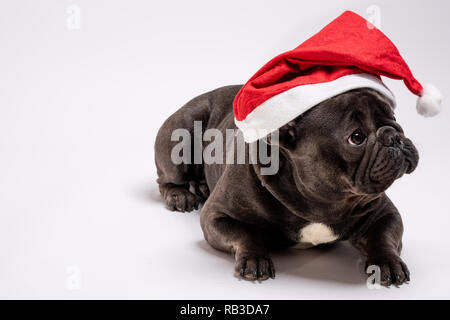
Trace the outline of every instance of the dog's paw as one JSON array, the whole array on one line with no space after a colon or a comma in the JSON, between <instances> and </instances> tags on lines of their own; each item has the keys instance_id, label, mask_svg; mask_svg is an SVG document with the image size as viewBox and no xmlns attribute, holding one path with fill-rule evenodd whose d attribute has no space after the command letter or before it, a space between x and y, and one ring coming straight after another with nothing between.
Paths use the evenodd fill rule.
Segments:
<instances>
[{"instance_id":1,"label":"dog's paw","mask_svg":"<svg viewBox=\"0 0 450 320\"><path fill-rule=\"evenodd\" d=\"M366 263L366 271L368 266L374 265L380 267L380 284L388 287L391 285L399 286L405 283L410 281L410 273L406 265L399 256L395 255L386 255L373 258L369 258Z\"/></svg>"},{"instance_id":2,"label":"dog's paw","mask_svg":"<svg viewBox=\"0 0 450 320\"><path fill-rule=\"evenodd\" d=\"M269 257L264 256L250 255L242 255L239 257L237 257L235 265L235 271L236 275L241 277L247 280L253 281L257 280L261 281L266 280L269 278L275 279L275 270L274 265L272 261Z\"/></svg>"},{"instance_id":3,"label":"dog's paw","mask_svg":"<svg viewBox=\"0 0 450 320\"><path fill-rule=\"evenodd\" d=\"M196 185L195 186L195 190L197 194L205 199L206 199L209 197L210 193L209 188L206 182L207 181L202 181Z\"/></svg>"},{"instance_id":4,"label":"dog's paw","mask_svg":"<svg viewBox=\"0 0 450 320\"><path fill-rule=\"evenodd\" d=\"M192 193L184 187L172 187L167 193L165 198L167 206L170 210L175 211L186 212L190 212L198 209L201 199L196 195Z\"/></svg>"}]
</instances>

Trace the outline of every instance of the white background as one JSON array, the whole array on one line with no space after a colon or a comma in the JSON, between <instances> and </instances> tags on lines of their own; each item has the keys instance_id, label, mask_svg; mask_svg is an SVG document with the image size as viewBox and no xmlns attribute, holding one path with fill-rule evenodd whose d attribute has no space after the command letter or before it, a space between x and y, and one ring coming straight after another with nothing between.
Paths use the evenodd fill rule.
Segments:
<instances>
[{"instance_id":1,"label":"white background","mask_svg":"<svg viewBox=\"0 0 450 320\"><path fill-rule=\"evenodd\" d=\"M157 129L167 117L194 96L223 85L243 83L273 56L297 46L345 10L350 9L367 18L368 5L377 4L381 10L381 29L394 41L419 81L435 83L448 98L449 88L450 25L448 1L289 1L285 0L271 1L110 1L12 1L0 1L0 298L189 298L278 299L353 298L357 299L450 298L450 238L449 106L445 101L440 117L423 119L415 113L415 98L400 81L386 80L398 99L397 119L416 144L421 154L420 166L413 175L404 177L390 189L389 194L402 214L405 226L403 257L413 274L411 283L400 288L370 290L365 287L365 276L358 266L358 253L345 243L330 248L301 251L290 250L274 256L278 278L261 283L241 281L233 277L233 258L210 248L203 239L198 212L181 214L166 210L157 190L153 146ZM71 3L81 7L81 30L68 30L66 9Z\"/></svg>"}]
</instances>

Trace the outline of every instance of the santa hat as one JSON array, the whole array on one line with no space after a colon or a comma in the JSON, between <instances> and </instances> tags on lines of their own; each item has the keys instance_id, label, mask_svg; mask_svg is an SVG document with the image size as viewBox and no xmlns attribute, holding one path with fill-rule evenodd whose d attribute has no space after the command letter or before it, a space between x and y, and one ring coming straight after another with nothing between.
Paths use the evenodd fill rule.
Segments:
<instances>
[{"instance_id":1,"label":"santa hat","mask_svg":"<svg viewBox=\"0 0 450 320\"><path fill-rule=\"evenodd\" d=\"M242 130L246 142L253 142L278 129L322 101L347 91L359 88L371 88L386 96L395 104L394 96L381 80L381 76L403 80L408 89L419 98L417 104L418 113L428 118L439 113L442 95L433 85L422 85L416 80L394 44L377 28L358 15L350 11L346 11L315 35L294 49L279 55L265 65L241 88L233 103L236 126Z\"/></svg>"}]
</instances>

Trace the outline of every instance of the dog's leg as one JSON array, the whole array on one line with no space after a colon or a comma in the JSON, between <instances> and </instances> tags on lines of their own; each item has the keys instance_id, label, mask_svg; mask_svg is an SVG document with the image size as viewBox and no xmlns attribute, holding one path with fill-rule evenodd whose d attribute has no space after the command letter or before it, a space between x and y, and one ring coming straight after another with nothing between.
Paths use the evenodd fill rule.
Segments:
<instances>
[{"instance_id":1,"label":"dog's leg","mask_svg":"<svg viewBox=\"0 0 450 320\"><path fill-rule=\"evenodd\" d=\"M172 152L178 143L184 143L183 152L189 152L192 156L194 153L194 147L193 143L194 135L194 121L198 121L201 123L206 123L208 118L208 109L202 101L193 100L184 106L166 120L158 132L155 144L155 160L157 169L159 189L169 209L182 212L197 209L200 203L205 200L208 195L208 188L204 179L202 163L193 163L192 159L183 159L182 164L172 159ZM172 141L172 133L180 129L188 133L188 140L178 141Z\"/></svg>"},{"instance_id":2,"label":"dog's leg","mask_svg":"<svg viewBox=\"0 0 450 320\"><path fill-rule=\"evenodd\" d=\"M201 213L201 224L205 238L211 246L221 251L228 252L234 254L235 260L235 274L248 280L264 280L275 277L275 268L266 248L265 249L263 238L261 231L256 228L236 220L223 214L208 210L207 202Z\"/></svg>"},{"instance_id":3,"label":"dog's leg","mask_svg":"<svg viewBox=\"0 0 450 320\"><path fill-rule=\"evenodd\" d=\"M232 120L232 105L234 98L242 86L236 85L223 87L203 94L191 100L168 118L159 130L155 142L155 160L157 169L159 189L169 209L181 211L190 211L197 208L199 204L207 199L210 193L209 186L205 179L204 164L201 156L203 144L203 134L208 128L214 128L228 116ZM172 160L172 151L178 150L176 154L180 153L177 147L182 141L189 152L182 148L183 162ZM172 136L175 132L176 141L172 141Z\"/></svg>"},{"instance_id":4,"label":"dog's leg","mask_svg":"<svg viewBox=\"0 0 450 320\"><path fill-rule=\"evenodd\" d=\"M373 223L363 235L352 238L350 238L350 242L367 256L366 267L373 265L378 266L381 272L380 276L381 284L387 286L392 284L396 285L400 285L410 280L410 274L406 265L400 257L400 253L402 245L401 237L402 239L403 227L401 218L397 210L390 201L384 209L388 211Z\"/></svg>"},{"instance_id":5,"label":"dog's leg","mask_svg":"<svg viewBox=\"0 0 450 320\"><path fill-rule=\"evenodd\" d=\"M183 164L178 165L173 163L165 154L165 150L159 153L156 163L157 163L157 167L159 190L165 201L168 208L173 211L188 212L198 208L200 202L205 201L200 196L190 191L192 184L192 188L196 188L195 179L196 181L195 173L192 172L193 165ZM155 149L157 150L165 147L157 145Z\"/></svg>"}]
</instances>

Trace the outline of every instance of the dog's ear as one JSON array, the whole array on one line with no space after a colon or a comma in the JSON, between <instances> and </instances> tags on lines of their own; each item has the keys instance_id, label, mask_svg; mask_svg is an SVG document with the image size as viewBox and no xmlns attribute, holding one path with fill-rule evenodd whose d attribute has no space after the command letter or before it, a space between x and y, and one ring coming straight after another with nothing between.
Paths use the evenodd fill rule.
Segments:
<instances>
[{"instance_id":1,"label":"dog's ear","mask_svg":"<svg viewBox=\"0 0 450 320\"><path fill-rule=\"evenodd\" d=\"M296 126L297 124L295 119L278 129L278 132L270 134L265 138L266 143L270 145L278 145L288 149L293 149L296 145Z\"/></svg>"},{"instance_id":2,"label":"dog's ear","mask_svg":"<svg viewBox=\"0 0 450 320\"><path fill-rule=\"evenodd\" d=\"M296 144L296 121L294 120L288 123L280 128L279 131L279 142L280 146L284 146L286 148L291 149L295 148Z\"/></svg>"}]
</instances>

